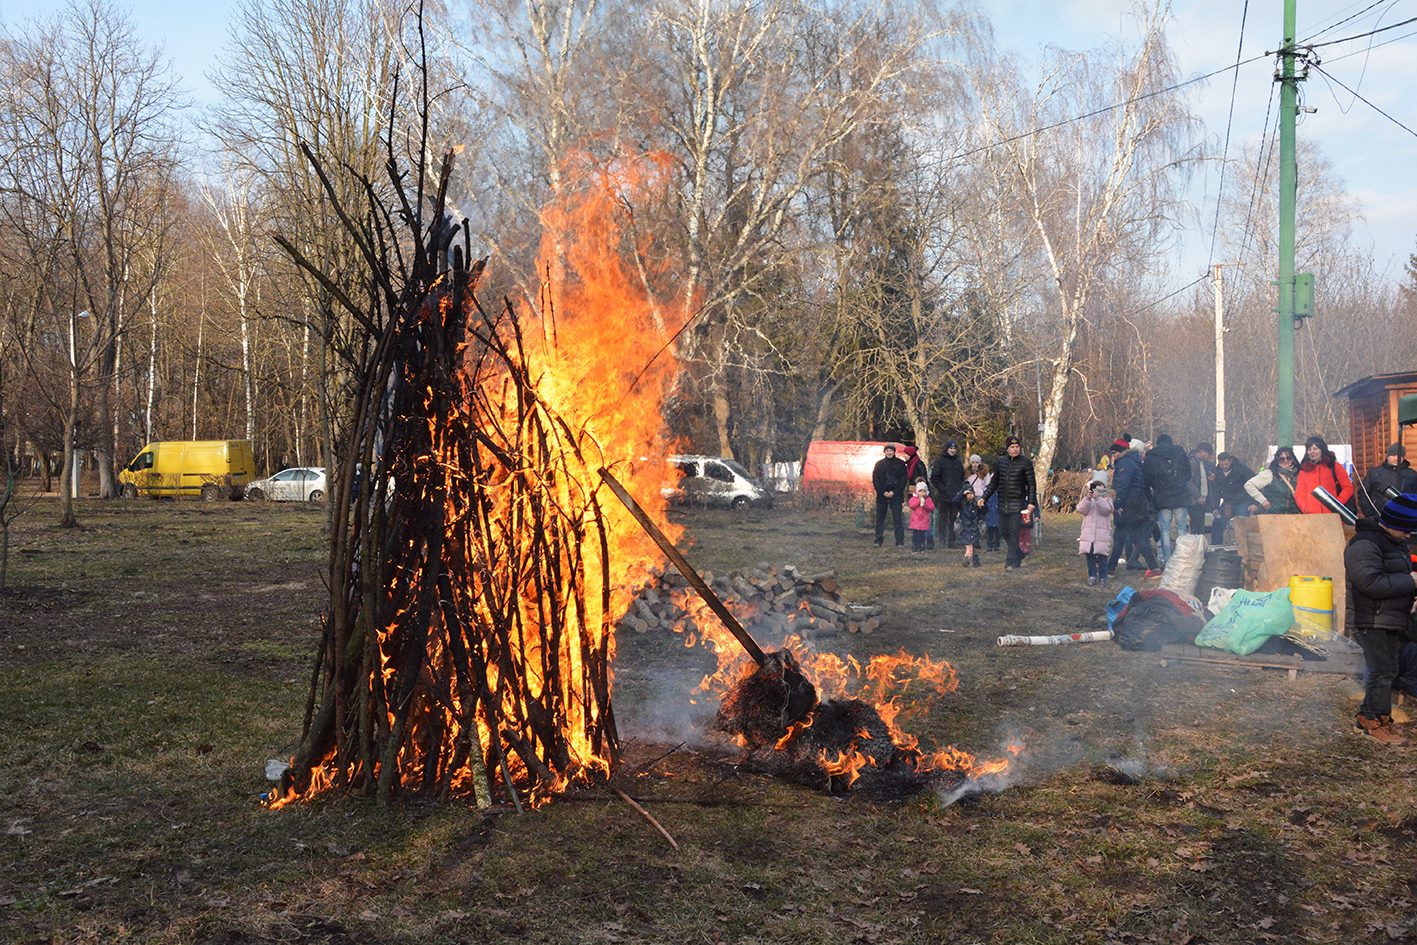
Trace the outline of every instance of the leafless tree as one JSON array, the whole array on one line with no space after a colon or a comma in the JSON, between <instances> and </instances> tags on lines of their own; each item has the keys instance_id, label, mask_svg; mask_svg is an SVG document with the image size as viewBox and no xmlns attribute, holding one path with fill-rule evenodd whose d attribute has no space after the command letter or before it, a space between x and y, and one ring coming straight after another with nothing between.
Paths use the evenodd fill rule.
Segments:
<instances>
[{"instance_id":1,"label":"leafless tree","mask_svg":"<svg viewBox=\"0 0 1417 945\"><path fill-rule=\"evenodd\" d=\"M113 398L121 369L122 338L132 316L144 306L153 285L139 259L162 240L163 205L169 197L176 139L171 119L178 104L170 77L157 54L139 41L130 22L102 0L71 4L57 20L35 24L9 37L5 47L5 78L12 91L5 105L7 195L21 207L14 214L30 223L29 245L48 258L47 246L60 245L72 290L67 304L53 297L43 302L50 320L68 339L69 388L65 414L65 483L73 470L83 382L91 371L95 376L93 428L87 435L96 456L102 497L114 496L113 457L115 452ZM74 522L67 488L62 521Z\"/></svg>"},{"instance_id":2,"label":"leafless tree","mask_svg":"<svg viewBox=\"0 0 1417 945\"><path fill-rule=\"evenodd\" d=\"M1016 209L1023 214L1044 265L1048 287L1047 309L1032 320L1036 349L1046 365L1036 463L1041 475L1052 465L1070 384L1075 380L1080 339L1089 322L1093 293L1121 270L1134 278L1140 261L1158 259L1178 201L1178 171L1188 156L1185 135L1191 122L1182 97L1147 94L1172 84L1176 69L1164 38L1165 12L1159 3L1143 18L1141 43L1134 49L1082 54L1054 50L1047 54L1041 79L1031 93L1013 68L997 60L979 63L978 96L983 115L982 131L1007 157L1001 162ZM1046 133L1031 132L1052 125Z\"/></svg>"}]
</instances>

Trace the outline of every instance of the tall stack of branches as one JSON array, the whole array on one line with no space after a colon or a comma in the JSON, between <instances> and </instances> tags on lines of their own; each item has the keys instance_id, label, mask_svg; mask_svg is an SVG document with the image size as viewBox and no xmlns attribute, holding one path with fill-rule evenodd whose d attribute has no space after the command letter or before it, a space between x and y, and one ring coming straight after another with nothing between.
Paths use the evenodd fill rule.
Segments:
<instances>
[{"instance_id":1,"label":"tall stack of branches","mask_svg":"<svg viewBox=\"0 0 1417 945\"><path fill-rule=\"evenodd\" d=\"M454 155L447 153L435 179L400 164L391 132L384 186L362 180L365 207L340 206L325 163L305 149L343 225L361 248L371 292L361 307L283 237L279 245L343 304L368 333L370 355L353 397L354 422L336 465L325 633L312 676L302 738L277 803L334 788L388 799L474 797L478 802L540 800L569 782L605 776L619 751L610 699L609 587L605 525L577 433L539 397L517 316L509 302L489 314L475 296L485 260L470 265L468 226L448 222L444 203Z\"/></svg>"}]
</instances>

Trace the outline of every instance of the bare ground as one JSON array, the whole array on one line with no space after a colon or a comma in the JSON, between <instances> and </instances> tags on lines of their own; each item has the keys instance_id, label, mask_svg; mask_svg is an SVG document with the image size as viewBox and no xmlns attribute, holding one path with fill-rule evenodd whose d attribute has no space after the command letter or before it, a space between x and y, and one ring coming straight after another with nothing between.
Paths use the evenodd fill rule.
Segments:
<instances>
[{"instance_id":1,"label":"bare ground","mask_svg":"<svg viewBox=\"0 0 1417 945\"><path fill-rule=\"evenodd\" d=\"M264 760L288 750L298 732L323 595L319 508L174 503L80 504L81 530L53 528L58 508L42 504L16 525L11 591L0 599L0 941L18 942L268 943L460 942L1195 943L1417 941L1417 749L1387 750L1348 733L1352 680L1207 666L1172 666L1104 644L999 651L998 634L1092 628L1105 598L1084 586L1068 517L1050 522L1047 540L1021 573L1004 575L998 553L965 570L950 551L923 556L873 547L852 513L782 509L744 514L689 513L692 561L717 571L767 562L838 571L847 598L888 604L890 620L876 635L826 641L858 656L903 648L953 662L961 688L911 724L921 736L989 756L1010 736L1026 744L1016 783L1001 792L947 807L932 795L894 806L837 799L747 772L712 747L689 744L639 770L697 730L679 710L704 660L666 634L624 637L617 669L628 784L681 844L677 853L618 800L564 802L529 815L372 804L338 797L273 813L259 806Z\"/></svg>"}]
</instances>

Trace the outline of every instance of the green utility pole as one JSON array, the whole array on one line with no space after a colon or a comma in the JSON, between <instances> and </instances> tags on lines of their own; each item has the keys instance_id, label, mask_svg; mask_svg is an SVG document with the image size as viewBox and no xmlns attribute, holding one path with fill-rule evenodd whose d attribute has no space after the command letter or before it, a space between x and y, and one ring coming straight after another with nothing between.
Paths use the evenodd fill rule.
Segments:
<instances>
[{"instance_id":1,"label":"green utility pole","mask_svg":"<svg viewBox=\"0 0 1417 945\"><path fill-rule=\"evenodd\" d=\"M1293 445L1295 306L1295 226L1297 187L1296 127L1298 78L1295 66L1296 0L1285 0L1283 42L1279 80L1281 84L1280 135L1278 301L1277 425L1276 445L1283 446Z\"/></svg>"}]
</instances>

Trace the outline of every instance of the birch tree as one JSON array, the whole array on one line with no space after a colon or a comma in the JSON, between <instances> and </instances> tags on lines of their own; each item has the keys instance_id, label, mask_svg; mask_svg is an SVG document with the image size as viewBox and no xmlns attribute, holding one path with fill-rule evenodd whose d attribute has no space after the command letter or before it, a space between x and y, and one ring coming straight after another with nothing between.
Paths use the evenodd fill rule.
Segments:
<instances>
[{"instance_id":1,"label":"birch tree","mask_svg":"<svg viewBox=\"0 0 1417 945\"><path fill-rule=\"evenodd\" d=\"M153 284L138 268L142 254L159 252L176 140L171 123L176 101L171 80L156 53L138 41L130 22L100 0L69 6L57 20L31 23L5 39L3 64L9 93L4 108L6 194L13 209L12 220L24 220L31 259L51 261L61 271L40 301L54 330L48 334L69 364L67 402L63 404L65 452L63 524L75 522L67 485L73 472L85 378L95 373L93 417L84 436L96 455L102 497L114 496L113 458L116 446L113 402L121 365L121 339L132 315L143 308Z\"/></svg>"},{"instance_id":2,"label":"birch tree","mask_svg":"<svg viewBox=\"0 0 1417 945\"><path fill-rule=\"evenodd\" d=\"M1005 156L996 165L1043 261L1047 303L1037 319L1037 349L1045 367L1040 428L1034 462L1041 482L1052 465L1068 390L1076 375L1080 335L1102 315L1090 306L1098 287L1124 269L1134 276L1137 262L1158 258L1175 217L1181 169L1192 153L1183 140L1191 122L1182 99L1174 94L1148 95L1175 83L1175 67L1164 37L1165 15L1159 4L1142 20L1140 44L1133 50L1114 49L1097 53L1048 52L1042 64L1042 76L1030 93L1015 69L996 60L983 64L978 89L982 138Z\"/></svg>"},{"instance_id":3,"label":"birch tree","mask_svg":"<svg viewBox=\"0 0 1417 945\"><path fill-rule=\"evenodd\" d=\"M890 102L909 81L929 32L910 18L893 19L887 8L873 4L822 11L778 0L729 8L706 0L665 0L653 12L646 47L656 51L655 72L663 97L656 126L677 166L678 194L668 244L685 269L682 323L697 317L681 343L680 358L698 367L705 383L717 450L731 457L732 371L753 365L756 348L772 347L745 305L779 274L788 259L786 238L805 209L807 190L825 173L844 139L886 118Z\"/></svg>"}]
</instances>

